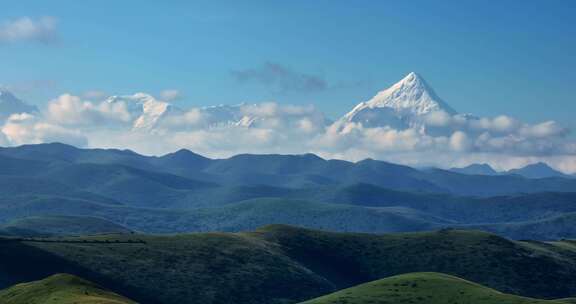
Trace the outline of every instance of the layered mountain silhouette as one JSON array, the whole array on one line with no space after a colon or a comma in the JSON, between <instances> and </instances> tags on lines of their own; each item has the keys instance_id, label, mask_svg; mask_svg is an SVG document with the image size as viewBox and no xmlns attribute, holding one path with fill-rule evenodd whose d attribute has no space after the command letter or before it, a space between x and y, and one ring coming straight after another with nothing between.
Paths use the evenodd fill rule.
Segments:
<instances>
[{"instance_id":1,"label":"layered mountain silhouette","mask_svg":"<svg viewBox=\"0 0 576 304\"><path fill-rule=\"evenodd\" d=\"M105 231L115 224L128 230L163 233L222 230L227 231L249 230L266 224L279 223L339 231L375 232L416 231L447 227L473 227L519 238L530 234L528 227L550 223L549 227L538 234L538 238L547 239L567 237L576 233L566 222L571 222L576 211L576 180L562 177L526 178L519 175L494 175L464 174L438 169L420 169L369 159L355 163L339 160L326 160L312 154L298 155L262 155L244 154L225 159L210 159L184 149L159 157L141 155L128 150L82 149L67 145L55 143L5 148L0 148L0 225L13 228L15 223L26 223L26 231L39 231L55 222L53 216L67 216L68 226L50 228L51 234L64 234L76 231ZM90 227L69 226L81 222L84 217L103 219L102 223L90 220Z\"/></svg>"},{"instance_id":2,"label":"layered mountain silhouette","mask_svg":"<svg viewBox=\"0 0 576 304\"><path fill-rule=\"evenodd\" d=\"M518 175L527 178L551 178L555 177L568 178L572 178L575 176L568 175L554 169L545 163L541 162L530 164L523 167L499 172L495 170L488 164L472 164L468 166L460 168L451 168L450 171L458 173L477 175Z\"/></svg>"}]
</instances>

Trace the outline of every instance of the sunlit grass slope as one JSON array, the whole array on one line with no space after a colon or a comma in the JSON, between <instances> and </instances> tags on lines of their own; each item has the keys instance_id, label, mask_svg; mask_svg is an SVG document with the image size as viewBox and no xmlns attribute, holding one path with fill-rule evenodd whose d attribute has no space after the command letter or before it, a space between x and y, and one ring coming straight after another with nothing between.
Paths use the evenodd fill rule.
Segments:
<instances>
[{"instance_id":1,"label":"sunlit grass slope","mask_svg":"<svg viewBox=\"0 0 576 304\"><path fill-rule=\"evenodd\" d=\"M5 304L44 304L48 303L67 304L128 304L137 303L112 292L105 290L98 286L90 282L75 276L67 274L56 274L42 280L19 284L7 289L0 291L0 303Z\"/></svg>"},{"instance_id":2,"label":"sunlit grass slope","mask_svg":"<svg viewBox=\"0 0 576 304\"><path fill-rule=\"evenodd\" d=\"M445 304L549 304L572 303L567 300L540 300L502 293L487 287L449 275L438 273L411 273L391 277L367 283L340 291L302 303L309 304L392 304L400 303Z\"/></svg>"}]
</instances>

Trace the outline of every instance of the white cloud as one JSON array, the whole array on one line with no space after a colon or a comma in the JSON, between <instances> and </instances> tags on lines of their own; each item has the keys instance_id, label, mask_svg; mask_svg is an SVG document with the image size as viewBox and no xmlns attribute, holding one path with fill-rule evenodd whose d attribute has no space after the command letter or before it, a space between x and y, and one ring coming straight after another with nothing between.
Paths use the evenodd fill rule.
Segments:
<instances>
[{"instance_id":1,"label":"white cloud","mask_svg":"<svg viewBox=\"0 0 576 304\"><path fill-rule=\"evenodd\" d=\"M430 113L425 116L425 123L430 126L435 127L444 127L450 125L452 122L452 115L444 111L435 111Z\"/></svg>"},{"instance_id":2,"label":"white cloud","mask_svg":"<svg viewBox=\"0 0 576 304\"><path fill-rule=\"evenodd\" d=\"M13 20L4 21L0 26L0 43L32 42L36 42L44 44L51 44L57 41L57 18L47 16L34 19L27 17L23 17Z\"/></svg>"},{"instance_id":3,"label":"white cloud","mask_svg":"<svg viewBox=\"0 0 576 304\"><path fill-rule=\"evenodd\" d=\"M8 138L2 131L2 129L0 129L0 146L9 146L10 144L10 142Z\"/></svg>"},{"instance_id":4,"label":"white cloud","mask_svg":"<svg viewBox=\"0 0 576 304\"><path fill-rule=\"evenodd\" d=\"M181 92L179 90L173 89L165 89L167 90L163 90L160 94L160 98L165 101L174 101L182 98L183 97Z\"/></svg>"},{"instance_id":5,"label":"white cloud","mask_svg":"<svg viewBox=\"0 0 576 304\"><path fill-rule=\"evenodd\" d=\"M122 123L129 123L132 118L124 102L110 103L105 102L95 103L88 101L82 101L80 97L68 94L64 94L53 100L49 103L47 117L53 122L64 125L81 125L92 126Z\"/></svg>"},{"instance_id":6,"label":"white cloud","mask_svg":"<svg viewBox=\"0 0 576 304\"><path fill-rule=\"evenodd\" d=\"M134 129L134 122L142 120L141 113L144 103L151 107L156 103L165 104L141 93L145 98L117 98L112 102L87 101L77 96L65 94L50 102L43 116L24 114L12 115L1 129L0 143L18 144L60 141L93 147L129 148L145 154L161 154L184 148L212 157L225 157L240 153L316 153L324 157L357 160L368 157L419 166L428 165L447 167L466 165L472 162L486 162L503 169L544 161L566 172L576 172L576 143L566 136L568 131L553 120L537 124L527 124L508 116L499 116L491 118L466 115L451 115L441 112L428 114L423 121L423 128L418 127L398 130L390 127L364 127L361 123L328 124L322 113L312 106L283 105L271 102L249 105L181 109L171 106L167 114L152 122L149 129Z\"/></svg>"},{"instance_id":7,"label":"white cloud","mask_svg":"<svg viewBox=\"0 0 576 304\"><path fill-rule=\"evenodd\" d=\"M467 151L470 147L470 142L468 138L467 134L461 131L455 131L450 137L449 143L452 150L459 152L463 152Z\"/></svg>"},{"instance_id":8,"label":"white cloud","mask_svg":"<svg viewBox=\"0 0 576 304\"><path fill-rule=\"evenodd\" d=\"M560 126L557 122L553 121L547 121L542 123L530 126L528 125L524 126L521 130L521 134L530 137L541 138L545 138L557 136L563 136L567 134L568 130Z\"/></svg>"},{"instance_id":9,"label":"white cloud","mask_svg":"<svg viewBox=\"0 0 576 304\"><path fill-rule=\"evenodd\" d=\"M193 108L189 110L181 113L170 115L159 122L158 128L163 129L174 130L178 130L195 129L201 127L206 121L205 113L203 113L201 109L197 108Z\"/></svg>"},{"instance_id":10,"label":"white cloud","mask_svg":"<svg viewBox=\"0 0 576 304\"><path fill-rule=\"evenodd\" d=\"M88 100L95 101L99 101L103 100L109 96L109 94L104 91L100 90L90 90L81 94L83 98Z\"/></svg>"},{"instance_id":11,"label":"white cloud","mask_svg":"<svg viewBox=\"0 0 576 304\"><path fill-rule=\"evenodd\" d=\"M33 115L24 113L22 114L12 114L1 129L1 131L8 140L11 145L34 144L39 143L60 142L75 145L81 147L87 145L87 138L78 130L74 130L46 122Z\"/></svg>"}]
</instances>

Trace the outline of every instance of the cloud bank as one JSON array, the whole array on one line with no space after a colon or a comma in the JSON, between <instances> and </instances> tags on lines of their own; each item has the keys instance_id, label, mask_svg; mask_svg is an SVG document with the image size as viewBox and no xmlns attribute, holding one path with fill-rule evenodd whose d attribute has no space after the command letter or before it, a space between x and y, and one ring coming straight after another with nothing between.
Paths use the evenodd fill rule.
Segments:
<instances>
[{"instance_id":1,"label":"cloud bank","mask_svg":"<svg viewBox=\"0 0 576 304\"><path fill-rule=\"evenodd\" d=\"M57 18L46 16L35 19L28 17L22 17L17 19L4 21L5 22L0 23L0 44L5 44L21 42L34 42L44 44L46 45L53 44L58 40L57 27Z\"/></svg>"},{"instance_id":2,"label":"cloud bank","mask_svg":"<svg viewBox=\"0 0 576 304\"><path fill-rule=\"evenodd\" d=\"M445 112L433 112L424 116L418 127L399 129L390 126L366 127L359 123L332 122L313 106L284 105L272 102L181 109L167 102L142 93L128 96L116 96L97 101L69 94L62 95L50 101L42 114L13 114L1 125L0 145L15 145L58 141L84 147L99 147L128 148L144 154L162 154L185 148L212 157L226 157L240 153L274 153L287 154L312 152L326 158L357 160L372 158L417 166L438 166L443 167L462 166L472 163L489 163L499 169L515 168L542 160L565 172L576 173L576 143L568 137L569 131L553 121L530 124L508 116L480 117L460 114L452 115Z\"/></svg>"}]
</instances>

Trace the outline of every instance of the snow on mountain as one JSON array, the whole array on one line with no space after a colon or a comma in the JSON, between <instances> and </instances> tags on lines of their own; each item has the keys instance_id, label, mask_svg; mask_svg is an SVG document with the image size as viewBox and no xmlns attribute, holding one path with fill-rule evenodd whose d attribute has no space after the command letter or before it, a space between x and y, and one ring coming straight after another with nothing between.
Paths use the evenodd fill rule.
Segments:
<instances>
[{"instance_id":1,"label":"snow on mountain","mask_svg":"<svg viewBox=\"0 0 576 304\"><path fill-rule=\"evenodd\" d=\"M359 123L366 127L381 127L388 126L397 129L404 129L414 127L419 127L425 115L437 111L442 111L454 116L457 112L442 100L426 82L422 77L415 73L411 72L401 80L387 89L379 92L370 100L358 104L355 108L340 119L339 124L344 125L347 123Z\"/></svg>"},{"instance_id":2,"label":"snow on mountain","mask_svg":"<svg viewBox=\"0 0 576 304\"><path fill-rule=\"evenodd\" d=\"M108 103L125 102L128 111L133 117L133 130L152 130L159 127L162 121L169 121L173 126L176 121L181 124L195 117L194 122L177 128L192 128L265 127L280 123L284 126L289 127L313 125L324 127L331 123L322 115L315 111L299 114L289 109L279 116L281 108L261 108L257 105L240 104L236 105L221 105L199 108L195 109L194 115L186 116L189 110L183 110L167 102L156 99L150 95L142 93L125 96L113 96L107 99ZM348 123L359 123L368 128L389 126L396 129L417 128L422 127L425 115L437 111L442 111L451 115L457 114L454 110L435 94L432 88L417 73L410 73L400 81L389 88L380 92L370 100L360 103L335 124L344 127ZM175 117L179 115L185 119ZM167 118L176 118L171 120Z\"/></svg>"},{"instance_id":3,"label":"snow on mountain","mask_svg":"<svg viewBox=\"0 0 576 304\"><path fill-rule=\"evenodd\" d=\"M0 90L0 122L3 121L13 114L24 113L37 113L38 111L37 107L25 103L17 98L11 93L7 91Z\"/></svg>"},{"instance_id":4,"label":"snow on mountain","mask_svg":"<svg viewBox=\"0 0 576 304\"><path fill-rule=\"evenodd\" d=\"M236 105L220 105L204 107L203 106L200 110L204 118L204 122L207 127L211 128L236 126L249 127L253 124L256 118L254 117L245 115L244 111L242 110L245 104L240 104Z\"/></svg>"},{"instance_id":5,"label":"snow on mountain","mask_svg":"<svg viewBox=\"0 0 576 304\"><path fill-rule=\"evenodd\" d=\"M265 128L270 127L277 127L281 125L288 128L300 127L309 122L311 125L323 127L327 126L332 123L321 113L312 108L301 107L303 108L286 107L276 104L271 103L265 104L247 104L244 103L236 105L222 105L199 108L204 118L205 126L210 128L229 127L261 127Z\"/></svg>"},{"instance_id":6,"label":"snow on mountain","mask_svg":"<svg viewBox=\"0 0 576 304\"><path fill-rule=\"evenodd\" d=\"M172 127L175 123L180 124L187 124L187 119L178 119L186 116L187 111L175 106L171 103L159 100L148 94L144 93L137 93L132 95L116 96L109 97L105 102L112 103L124 103L127 110L133 118L133 130L153 130L161 126L162 121L168 122L162 127ZM239 126L244 127L250 127L257 121L256 117L246 115L242 110L245 104L237 105L221 105L204 107L196 109L201 117L201 125L195 124L191 124L187 127L196 127L215 128Z\"/></svg>"},{"instance_id":7,"label":"snow on mountain","mask_svg":"<svg viewBox=\"0 0 576 304\"><path fill-rule=\"evenodd\" d=\"M123 102L126 106L127 110L133 118L133 129L138 130L149 130L154 128L161 119L173 113L182 113L183 111L169 103L155 99L153 96L143 93L137 93L132 95L118 96L112 96L105 100L109 103L118 103Z\"/></svg>"}]
</instances>

